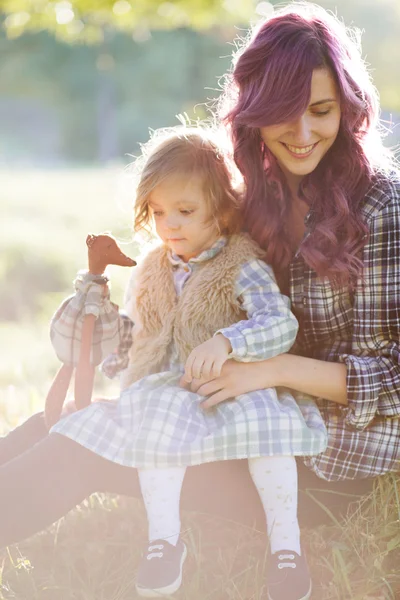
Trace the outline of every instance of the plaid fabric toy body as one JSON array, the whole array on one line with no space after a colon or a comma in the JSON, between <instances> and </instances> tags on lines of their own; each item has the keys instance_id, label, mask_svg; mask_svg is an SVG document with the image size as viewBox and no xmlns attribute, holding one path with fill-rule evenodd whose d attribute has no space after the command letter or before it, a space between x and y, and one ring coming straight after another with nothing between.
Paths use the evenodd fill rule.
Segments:
<instances>
[{"instance_id":1,"label":"plaid fabric toy body","mask_svg":"<svg viewBox=\"0 0 400 600\"><path fill-rule=\"evenodd\" d=\"M184 366L178 363L176 350L172 347L164 371L143 378L127 387L116 402L98 402L61 420L50 431L65 435L107 459L128 466L144 468L192 465L213 461L277 455L314 455L324 450L327 442L325 426L318 408L312 398L299 394L297 400L288 389L269 389L249 393L220 404L214 410L204 411L200 405L202 397L178 386ZM231 341L233 351L231 357L241 361L261 360L289 350L294 341L297 330L297 322L289 309L289 302L280 292L269 267L259 259L250 259L242 265L235 288L242 309L249 318L219 331ZM176 293L180 294L194 269L203 261L212 259L227 243L223 237L210 249L186 263L173 256L171 261ZM101 302L109 302L103 295ZM64 323L69 320L64 314ZM103 312L100 307L99 318Z\"/></svg>"}]
</instances>

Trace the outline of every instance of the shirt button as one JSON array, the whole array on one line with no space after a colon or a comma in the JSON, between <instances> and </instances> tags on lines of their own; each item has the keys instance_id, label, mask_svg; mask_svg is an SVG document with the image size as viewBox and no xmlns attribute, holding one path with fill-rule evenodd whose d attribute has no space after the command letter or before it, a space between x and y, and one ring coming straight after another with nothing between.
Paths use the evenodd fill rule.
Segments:
<instances>
[{"instance_id":1,"label":"shirt button","mask_svg":"<svg viewBox=\"0 0 400 600\"><path fill-rule=\"evenodd\" d=\"M305 296L303 296L302 302L304 307L305 306L307 305L307 297Z\"/></svg>"},{"instance_id":2,"label":"shirt button","mask_svg":"<svg viewBox=\"0 0 400 600\"><path fill-rule=\"evenodd\" d=\"M185 272L189 272L190 270L191 269L187 266L185 266L184 269Z\"/></svg>"}]
</instances>

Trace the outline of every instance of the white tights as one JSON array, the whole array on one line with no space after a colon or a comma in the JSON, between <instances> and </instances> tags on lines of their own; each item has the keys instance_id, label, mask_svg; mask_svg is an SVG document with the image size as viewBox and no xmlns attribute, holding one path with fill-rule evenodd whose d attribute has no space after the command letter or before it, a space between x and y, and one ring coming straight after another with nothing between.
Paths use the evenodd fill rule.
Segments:
<instances>
[{"instance_id":1,"label":"white tights","mask_svg":"<svg viewBox=\"0 0 400 600\"><path fill-rule=\"evenodd\" d=\"M262 457L249 460L249 470L254 483L257 489L266 515L267 531L272 553L282 550L292 550L300 554L300 532L297 517L297 469L294 457ZM139 469L139 476L140 484L149 524L149 541L164 539L176 546L180 533L180 512L179 507L181 491L186 467L163 469Z\"/></svg>"}]
</instances>

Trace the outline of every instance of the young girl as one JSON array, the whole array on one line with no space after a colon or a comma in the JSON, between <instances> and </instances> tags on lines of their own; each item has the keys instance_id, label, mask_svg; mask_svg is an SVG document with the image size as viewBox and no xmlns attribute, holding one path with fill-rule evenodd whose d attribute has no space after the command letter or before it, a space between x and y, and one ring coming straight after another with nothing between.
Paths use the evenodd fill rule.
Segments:
<instances>
[{"instance_id":1,"label":"young girl","mask_svg":"<svg viewBox=\"0 0 400 600\"><path fill-rule=\"evenodd\" d=\"M162 243L149 253L134 273L127 291L127 312L134 325L128 366L122 376L122 394L115 404L97 403L62 420L51 431L65 435L110 461L138 468L140 484L149 522L149 543L138 573L136 587L140 596L155 597L172 594L181 584L186 548L180 537L179 501L186 467L206 462L233 459L248 459L250 472L264 507L272 555L279 553L279 569L268 580L270 598L303 599L310 597L311 583L301 546L297 512L297 476L295 455L315 455L326 447L326 431L319 412L312 400L304 398L298 404L288 390L264 389L232 398L210 410L203 408L202 397L180 386L182 375L188 384L200 377L217 377L227 359L246 362L266 359L288 351L295 340L297 323L275 282L271 268L262 261L262 252L248 236L240 233L240 216L238 202L223 154L210 133L196 128L164 134L153 142L142 169L137 190L135 229L140 229L153 223ZM292 577L281 580L277 577L284 568Z\"/></svg>"}]
</instances>

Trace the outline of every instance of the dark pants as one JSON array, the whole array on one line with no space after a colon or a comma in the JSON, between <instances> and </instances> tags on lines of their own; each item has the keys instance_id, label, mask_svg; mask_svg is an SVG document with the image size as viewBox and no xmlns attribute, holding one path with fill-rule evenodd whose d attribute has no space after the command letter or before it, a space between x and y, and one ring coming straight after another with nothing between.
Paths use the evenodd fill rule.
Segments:
<instances>
[{"instance_id":1,"label":"dark pants","mask_svg":"<svg viewBox=\"0 0 400 600\"><path fill-rule=\"evenodd\" d=\"M0 440L0 548L20 541L45 528L60 518L94 492L108 492L140 497L140 491L136 469L113 464L60 434L47 434L42 413L38 413ZM248 473L247 460L210 463L188 469L182 494L181 508L215 514L264 529L264 514L255 488ZM300 485L299 512L300 524L317 524L327 516L309 496L306 490L312 487L314 495L335 514L346 509L349 501L349 494L354 494L353 500L372 489L372 480L358 480L354 482L327 483L320 480L299 462L299 481Z\"/></svg>"}]
</instances>

